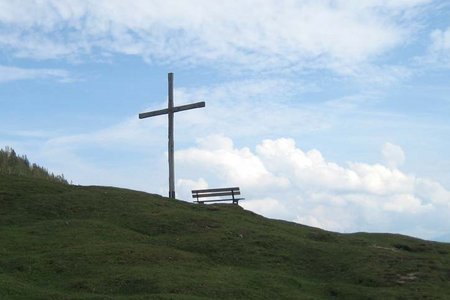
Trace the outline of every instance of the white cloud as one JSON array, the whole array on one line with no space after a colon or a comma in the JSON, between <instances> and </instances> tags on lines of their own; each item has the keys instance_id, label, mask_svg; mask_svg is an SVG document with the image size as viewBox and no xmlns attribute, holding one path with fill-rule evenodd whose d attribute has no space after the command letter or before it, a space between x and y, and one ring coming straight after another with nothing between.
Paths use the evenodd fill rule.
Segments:
<instances>
[{"instance_id":1,"label":"white cloud","mask_svg":"<svg viewBox=\"0 0 450 300\"><path fill-rule=\"evenodd\" d=\"M60 81L65 82L72 80L69 72L65 70L59 69L39 69L21 68L8 66L4 66L0 65L0 83L18 80L43 79L50 78L54 78Z\"/></svg>"},{"instance_id":2,"label":"white cloud","mask_svg":"<svg viewBox=\"0 0 450 300\"><path fill-rule=\"evenodd\" d=\"M284 206L282 202L276 199L268 197L266 197L259 199L246 199L245 201L241 201L239 204L245 208L245 209L250 210L259 214L267 216L269 215L275 218L283 219L288 213L289 215L288 209Z\"/></svg>"},{"instance_id":3,"label":"white cloud","mask_svg":"<svg viewBox=\"0 0 450 300\"><path fill-rule=\"evenodd\" d=\"M335 208L331 209L323 204L321 204L308 208L308 212L301 214L297 215L293 221L302 224L315 227L328 229L333 228L334 231L342 232L346 232L350 228L354 227L356 224L353 223L354 216L352 216L352 210L344 208ZM340 218L335 218L337 214Z\"/></svg>"},{"instance_id":4,"label":"white cloud","mask_svg":"<svg viewBox=\"0 0 450 300\"><path fill-rule=\"evenodd\" d=\"M370 60L402 44L415 30L404 21L406 15L412 15L415 9L429 1L264 1L246 0L219 2L202 0L190 1L114 1L110 0L86 1L64 1L58 0L18 2L3 0L1 4L0 21L0 45L11 49L16 55L41 59L67 57L76 59L82 54L93 54L98 51L103 55L118 53L141 56L150 61L208 65L212 63L222 67L235 66L254 69L327 68L338 71L348 69Z\"/></svg>"},{"instance_id":5,"label":"white cloud","mask_svg":"<svg viewBox=\"0 0 450 300\"><path fill-rule=\"evenodd\" d=\"M382 148L382 154L385 161L388 167L395 168L402 165L404 163L405 159L405 155L402 148L399 146L389 143L385 143Z\"/></svg>"},{"instance_id":6,"label":"white cloud","mask_svg":"<svg viewBox=\"0 0 450 300\"><path fill-rule=\"evenodd\" d=\"M383 210L404 213L413 213L420 212L421 209L425 209L429 208L432 209L432 206L428 204L423 205L422 201L413 195L409 194L401 194L395 196L391 198L389 203L385 203L383 206Z\"/></svg>"},{"instance_id":7,"label":"white cloud","mask_svg":"<svg viewBox=\"0 0 450 300\"><path fill-rule=\"evenodd\" d=\"M261 160L251 152L248 148L236 149L233 147L233 143L231 139L221 136L214 135L204 139L199 139L200 148L194 148L176 151L176 161L191 165L195 169L201 168L210 173L217 174L228 185L233 185L240 184L251 187L257 187L264 188L265 185L286 186L290 183L288 180L274 176L267 170Z\"/></svg>"},{"instance_id":8,"label":"white cloud","mask_svg":"<svg viewBox=\"0 0 450 300\"><path fill-rule=\"evenodd\" d=\"M355 162L342 166L326 160L317 149L305 152L296 146L294 140L284 138L273 140L264 140L253 151L248 148L236 148L231 139L221 136L213 136L200 140L197 147L176 151L177 164L182 168L191 169L190 174L202 175L209 185L238 185L248 200L241 202L244 207L268 216L296 221L310 225L343 232L360 231L380 231L397 232L429 238L450 229L450 223L447 217L450 212L450 192L436 182L406 174L396 167L404 157L400 147L386 143L387 152L397 165L370 164ZM404 228L405 224L415 224L410 228ZM427 231L427 236L422 235Z\"/></svg>"},{"instance_id":9,"label":"white cloud","mask_svg":"<svg viewBox=\"0 0 450 300\"><path fill-rule=\"evenodd\" d=\"M332 191L366 193L381 195L385 195L394 191L411 189L411 183L409 178L396 169L391 170L382 165L377 164L371 165L360 163L352 163L346 168L325 160L319 151L315 149L305 152L296 147L294 140L290 139L278 139L276 140L266 140L256 147L256 152L263 162L270 170L276 174L282 174L293 181L298 188L303 188L306 184L310 190L314 190L321 191L325 189Z\"/></svg>"}]
</instances>

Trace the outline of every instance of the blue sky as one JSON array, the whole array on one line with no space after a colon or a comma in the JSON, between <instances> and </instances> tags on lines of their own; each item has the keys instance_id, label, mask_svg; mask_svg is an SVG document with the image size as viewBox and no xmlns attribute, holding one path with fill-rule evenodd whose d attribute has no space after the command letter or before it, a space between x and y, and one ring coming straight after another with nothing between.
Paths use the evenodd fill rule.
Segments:
<instances>
[{"instance_id":1,"label":"blue sky","mask_svg":"<svg viewBox=\"0 0 450 300\"><path fill-rule=\"evenodd\" d=\"M189 189L239 185L247 199L242 205L260 214L341 232L397 232L429 239L450 240L450 86L450 5L445 1L412 0L324 1L187 1L0 1L0 145L8 145L56 173L61 173L78 185L112 185L167 195L167 117L138 120L137 113L165 107L167 99L167 72L175 72L175 101L177 105L200 101L206 101L206 108L177 113L175 119L177 197L189 201Z\"/></svg>"}]
</instances>

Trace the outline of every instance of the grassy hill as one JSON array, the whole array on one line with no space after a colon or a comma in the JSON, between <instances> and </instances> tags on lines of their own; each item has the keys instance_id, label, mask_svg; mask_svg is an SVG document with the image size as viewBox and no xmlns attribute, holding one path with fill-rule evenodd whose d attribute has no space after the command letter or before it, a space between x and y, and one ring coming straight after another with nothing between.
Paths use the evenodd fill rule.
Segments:
<instances>
[{"instance_id":1,"label":"grassy hill","mask_svg":"<svg viewBox=\"0 0 450 300\"><path fill-rule=\"evenodd\" d=\"M106 187L89 187L73 186L43 179L0 175L0 299L249 299L448 299L450 288L450 244L430 242L399 235L362 233L343 235L292 223L267 219L233 205L196 205L135 191Z\"/></svg>"}]
</instances>

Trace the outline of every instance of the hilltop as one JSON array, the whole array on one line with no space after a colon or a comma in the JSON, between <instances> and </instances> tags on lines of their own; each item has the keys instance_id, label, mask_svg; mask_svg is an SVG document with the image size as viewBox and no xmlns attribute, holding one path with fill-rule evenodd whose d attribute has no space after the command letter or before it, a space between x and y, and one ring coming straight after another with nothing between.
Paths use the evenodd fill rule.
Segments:
<instances>
[{"instance_id":1,"label":"hilltop","mask_svg":"<svg viewBox=\"0 0 450 300\"><path fill-rule=\"evenodd\" d=\"M399 235L358 233L354 234L339 234L293 223L268 219L233 205L196 205L141 192L109 187L87 186L75 186L45 179L11 175L0 175L0 299L7 299L276 299L447 299L450 288L450 244L431 242Z\"/></svg>"}]
</instances>

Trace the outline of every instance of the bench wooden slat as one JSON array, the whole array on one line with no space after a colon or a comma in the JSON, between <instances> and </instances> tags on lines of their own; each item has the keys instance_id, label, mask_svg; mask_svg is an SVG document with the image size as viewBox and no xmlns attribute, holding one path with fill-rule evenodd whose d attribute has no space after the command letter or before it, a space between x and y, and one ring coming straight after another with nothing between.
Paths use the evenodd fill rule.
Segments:
<instances>
[{"instance_id":1,"label":"bench wooden slat","mask_svg":"<svg viewBox=\"0 0 450 300\"><path fill-rule=\"evenodd\" d=\"M200 200L198 201L199 203L210 202L227 201L233 201L233 199L218 199L214 200ZM244 200L246 198L235 198L234 201Z\"/></svg>"},{"instance_id":2,"label":"bench wooden slat","mask_svg":"<svg viewBox=\"0 0 450 300\"><path fill-rule=\"evenodd\" d=\"M210 189L192 190L193 195L195 193L215 192L230 191L232 190L237 191L239 190L239 187L231 187L229 188L218 188Z\"/></svg>"},{"instance_id":3,"label":"bench wooden slat","mask_svg":"<svg viewBox=\"0 0 450 300\"><path fill-rule=\"evenodd\" d=\"M191 197L196 198L211 197L228 196L236 195L240 195L240 192L236 192L230 193L232 192L225 192L221 193L217 192L219 193L197 194L196 194Z\"/></svg>"}]
</instances>

